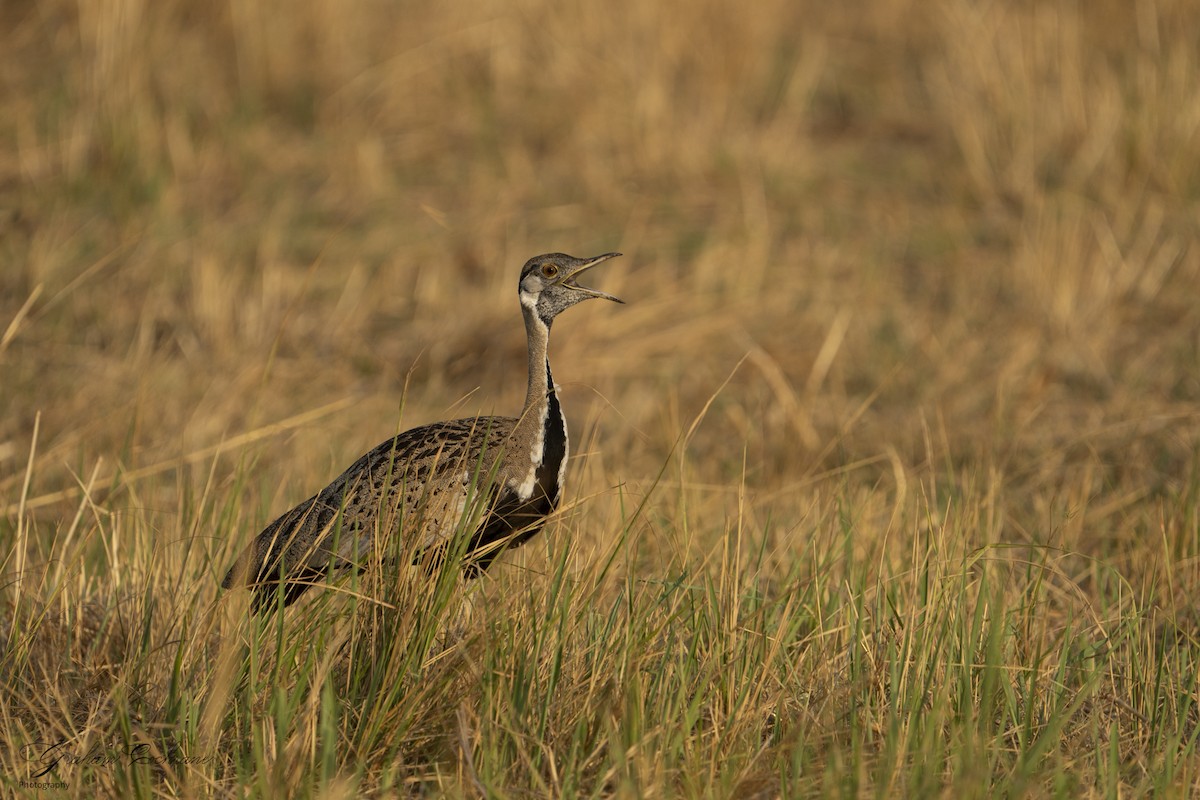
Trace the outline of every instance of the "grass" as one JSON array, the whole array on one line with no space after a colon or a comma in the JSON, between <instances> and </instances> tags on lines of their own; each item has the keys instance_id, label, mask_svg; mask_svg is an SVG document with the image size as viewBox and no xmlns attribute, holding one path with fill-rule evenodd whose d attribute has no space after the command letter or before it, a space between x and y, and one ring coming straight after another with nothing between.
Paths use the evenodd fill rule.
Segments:
<instances>
[{"instance_id":1,"label":"grass","mask_svg":"<svg viewBox=\"0 0 1200 800\"><path fill-rule=\"evenodd\" d=\"M539 1L425 9L363 0L229 3L27 0L0 7L0 648L0 783L16 796L1189 797L1200 787L1200 613L1200 160L1200 15L1186 0L975 2L553 4ZM395 430L457 414L515 413L524 391L524 344L512 283L526 257L551 250L626 253L595 279L630 305L586 304L559 320L551 350L573 436L567 505L542 534L470 586L444 575L367 573L362 583L317 593L283 613L250 618L244 593L219 593L219 579L249 536Z\"/></svg>"}]
</instances>

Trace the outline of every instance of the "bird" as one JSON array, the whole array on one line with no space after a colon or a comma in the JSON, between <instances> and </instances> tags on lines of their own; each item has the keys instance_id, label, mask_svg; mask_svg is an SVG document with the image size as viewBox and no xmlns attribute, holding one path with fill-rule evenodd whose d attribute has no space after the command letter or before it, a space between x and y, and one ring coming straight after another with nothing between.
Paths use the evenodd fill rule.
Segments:
<instances>
[{"instance_id":1,"label":"bird","mask_svg":"<svg viewBox=\"0 0 1200 800\"><path fill-rule=\"evenodd\" d=\"M377 561L389 537L395 534L412 538L402 544L415 562L433 553L446 553L461 522L476 524L460 550L465 577L479 577L506 548L519 546L537 534L562 497L569 449L568 430L547 356L551 324L567 308L596 297L624 304L624 300L577 282L584 272L622 254L611 252L585 259L554 252L530 258L519 273L518 294L527 340L528 368L525 403L518 417L478 416L433 423L402 432L364 454L321 491L279 516L257 535L230 567L221 584L226 589L250 587L255 614L278 603L290 606L310 588L336 573L359 570Z\"/></svg>"}]
</instances>

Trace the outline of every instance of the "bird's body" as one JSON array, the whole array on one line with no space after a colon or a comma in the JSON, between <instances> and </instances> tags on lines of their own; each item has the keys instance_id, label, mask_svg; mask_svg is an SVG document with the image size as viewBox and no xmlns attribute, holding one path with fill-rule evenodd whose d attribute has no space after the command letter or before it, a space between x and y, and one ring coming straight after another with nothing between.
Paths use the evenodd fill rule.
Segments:
<instances>
[{"instance_id":1,"label":"bird's body","mask_svg":"<svg viewBox=\"0 0 1200 800\"><path fill-rule=\"evenodd\" d=\"M588 260L553 253L531 259L522 270L519 291L528 342L528 386L521 417L475 417L436 423L403 432L366 453L319 493L281 515L258 535L222 581L226 588L249 583L254 589L257 609L272 600L281 587L284 605L292 602L331 569L361 569L377 555L383 539L396 533L408 540L401 543L414 557L444 547L473 507L479 508L478 523L465 547L468 571L485 570L503 546L517 546L538 532L545 517L557 507L562 491L569 448L567 430L546 354L551 322L562 310L590 297L618 299L575 283L577 274L618 254L610 253Z\"/></svg>"}]
</instances>

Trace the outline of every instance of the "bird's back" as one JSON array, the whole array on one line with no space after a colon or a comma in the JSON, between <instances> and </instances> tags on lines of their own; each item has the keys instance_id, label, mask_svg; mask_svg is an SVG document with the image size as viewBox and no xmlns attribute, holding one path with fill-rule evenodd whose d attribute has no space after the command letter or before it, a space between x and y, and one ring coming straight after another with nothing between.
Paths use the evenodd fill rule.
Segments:
<instances>
[{"instance_id":1,"label":"bird's back","mask_svg":"<svg viewBox=\"0 0 1200 800\"><path fill-rule=\"evenodd\" d=\"M485 504L481 509L511 506L509 483L514 479L503 455L515 444L510 440L519 420L507 417L474 417L442 422L409 430L381 443L356 461L323 490L281 515L261 532L225 576L223 585L227 588L248 583L254 586L258 605L270 600L282 578L285 604L291 602L329 570L363 568L378 551L377 541L394 543L415 557L448 541L459 524L473 491ZM389 536L398 533L404 540L395 543Z\"/></svg>"}]
</instances>

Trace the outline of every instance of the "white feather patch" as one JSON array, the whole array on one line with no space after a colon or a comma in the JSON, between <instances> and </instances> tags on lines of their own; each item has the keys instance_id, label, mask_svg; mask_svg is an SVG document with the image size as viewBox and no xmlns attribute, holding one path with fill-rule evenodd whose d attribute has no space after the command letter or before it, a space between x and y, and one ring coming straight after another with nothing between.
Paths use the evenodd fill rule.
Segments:
<instances>
[{"instance_id":1,"label":"white feather patch","mask_svg":"<svg viewBox=\"0 0 1200 800\"><path fill-rule=\"evenodd\" d=\"M541 463L544 455L545 433L545 427L549 408L547 404L542 411L540 420L537 429L537 434L531 447L530 455L532 463L536 465Z\"/></svg>"},{"instance_id":2,"label":"white feather patch","mask_svg":"<svg viewBox=\"0 0 1200 800\"><path fill-rule=\"evenodd\" d=\"M565 477L569 455L569 438L567 428L565 415L559 415L562 423L563 447L563 454L558 473L558 481L559 493L560 499L565 487Z\"/></svg>"},{"instance_id":3,"label":"white feather patch","mask_svg":"<svg viewBox=\"0 0 1200 800\"><path fill-rule=\"evenodd\" d=\"M527 500L532 496L534 488L536 484L536 468L531 468L525 480L519 484L513 484L512 487L521 500Z\"/></svg>"},{"instance_id":4,"label":"white feather patch","mask_svg":"<svg viewBox=\"0 0 1200 800\"><path fill-rule=\"evenodd\" d=\"M510 482L510 486L517 494L521 500L528 500L533 494L536 483L537 468L540 464L544 455L545 435L545 426L548 413L548 404L543 407L537 430L530 452L531 466L524 480L520 483Z\"/></svg>"}]
</instances>

